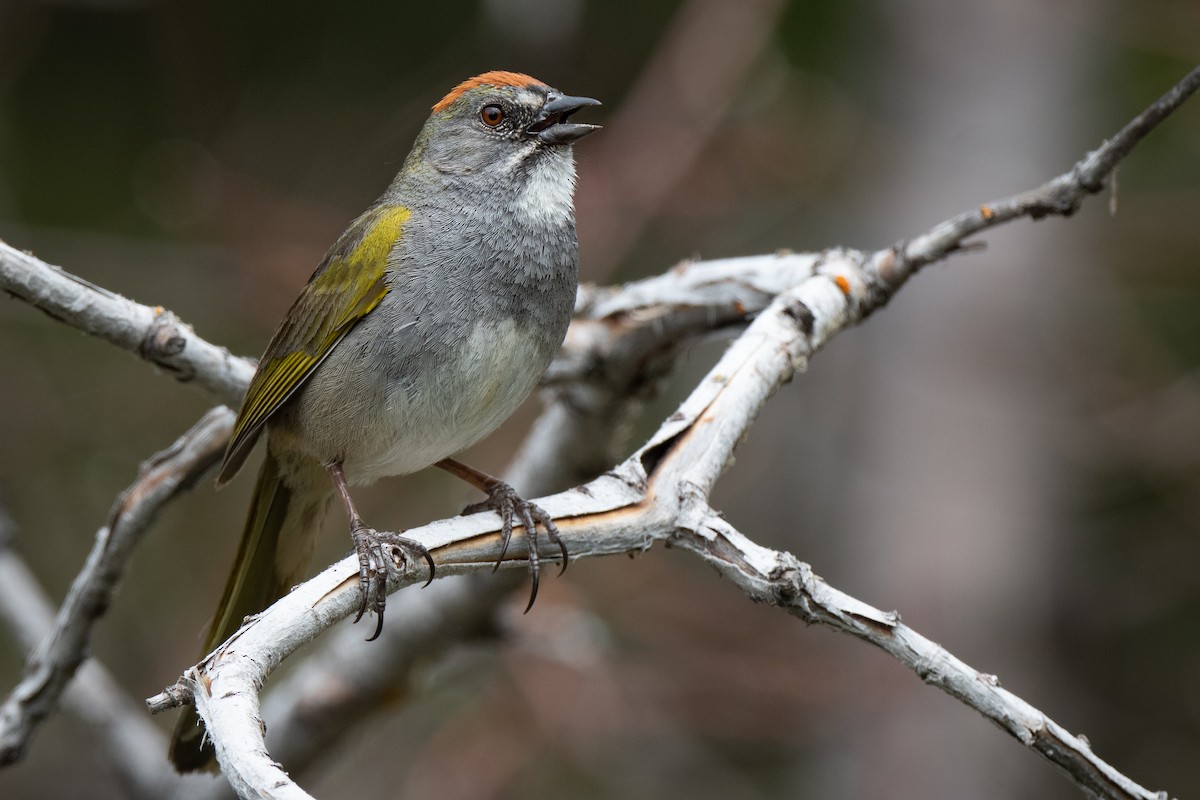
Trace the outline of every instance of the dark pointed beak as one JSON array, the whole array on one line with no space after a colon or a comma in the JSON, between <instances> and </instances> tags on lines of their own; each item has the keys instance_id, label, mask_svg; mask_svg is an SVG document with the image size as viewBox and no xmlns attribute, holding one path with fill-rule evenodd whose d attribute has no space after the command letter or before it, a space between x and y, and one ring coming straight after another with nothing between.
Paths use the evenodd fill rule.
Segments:
<instances>
[{"instance_id":1,"label":"dark pointed beak","mask_svg":"<svg viewBox=\"0 0 1200 800\"><path fill-rule=\"evenodd\" d=\"M544 143L554 145L569 144L599 129L598 125L568 122L569 116L584 107L601 105L600 101L585 97L564 96L552 91L534 122L526 129L528 134L536 137Z\"/></svg>"}]
</instances>

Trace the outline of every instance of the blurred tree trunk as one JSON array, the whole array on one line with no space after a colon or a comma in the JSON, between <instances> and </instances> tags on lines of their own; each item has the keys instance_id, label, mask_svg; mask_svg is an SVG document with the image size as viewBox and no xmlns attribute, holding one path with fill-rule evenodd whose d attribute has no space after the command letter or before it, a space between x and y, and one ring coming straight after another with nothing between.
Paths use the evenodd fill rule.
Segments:
<instances>
[{"instance_id":1,"label":"blurred tree trunk","mask_svg":"<svg viewBox=\"0 0 1200 800\"><path fill-rule=\"evenodd\" d=\"M960 269L932 272L922 281L920 302L899 302L857 338L863 425L847 454L846 547L871 557L850 560L860 574L849 577L849 585L869 586L874 600L902 609L905 619L1036 702L1062 707L1046 690L1051 675L1030 671L1054 663L1047 647L1046 615L1037 613L1059 573L1055 535L1063 533L1054 498L1064 488L1052 433L1064 408L1055 405L1054 340L1076 315L1063 308L1078 295L1056 290L1087 265L1087 235L1078 221L1052 231L1038 225L989 237L989 252L967 256ZM883 138L896 148L879 161L891 169L876 180L875 232L886 242L978 197L1000 196L1062 169L1088 121L1078 84L1088 57L1081 38L1062 35L1072 9L1030 1L994 4L923 0L916 14L911 4L885 5L885 62L898 68L873 72L895 129ZM989 797L1027 770L1024 797L1061 796L1062 788L1054 772L1029 767L1027 756L963 711L928 699L925 688L891 670L887 680L857 682L872 687L843 710L847 721L878 719L850 744L854 795L865 797ZM1043 254L1055 248L1065 256L1049 263Z\"/></svg>"}]
</instances>

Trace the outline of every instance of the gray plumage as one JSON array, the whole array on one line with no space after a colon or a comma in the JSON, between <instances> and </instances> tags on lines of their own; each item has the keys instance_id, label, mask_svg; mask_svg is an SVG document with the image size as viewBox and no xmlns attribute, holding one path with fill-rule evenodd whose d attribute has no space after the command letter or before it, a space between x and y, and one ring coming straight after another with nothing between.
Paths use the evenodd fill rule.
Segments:
<instances>
[{"instance_id":1,"label":"gray plumage","mask_svg":"<svg viewBox=\"0 0 1200 800\"><path fill-rule=\"evenodd\" d=\"M206 652L235 632L245 615L257 612L300 580L335 486L341 489L361 567L362 615L372 594L380 626L386 597L381 576L391 561L382 548L396 548L435 567L427 550L414 540L374 531L362 523L345 486L417 471L453 456L492 432L529 396L564 338L574 304L578 265L573 199L575 173L571 144L597 127L567 122L568 115L596 100L568 97L525 75L493 71L464 82L438 103L396 178L381 197L335 243L272 339L243 408L218 482L233 477L264 427L268 432L268 455L260 474L238 557L209 635ZM507 543L515 507L526 521L536 518L567 557L549 516L491 477L457 464L451 471L487 492L494 508L508 508L501 535ZM170 758L181 772L205 768L213 756L190 709L177 725ZM537 551L532 547L529 560L534 599L537 586ZM372 239L394 229L399 232L394 241Z\"/></svg>"}]
</instances>

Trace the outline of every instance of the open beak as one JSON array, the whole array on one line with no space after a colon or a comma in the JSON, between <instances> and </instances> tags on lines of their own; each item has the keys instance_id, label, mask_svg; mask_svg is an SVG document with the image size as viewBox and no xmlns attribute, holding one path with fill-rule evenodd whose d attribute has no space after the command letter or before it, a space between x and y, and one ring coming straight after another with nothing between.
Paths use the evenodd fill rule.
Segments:
<instances>
[{"instance_id":1,"label":"open beak","mask_svg":"<svg viewBox=\"0 0 1200 800\"><path fill-rule=\"evenodd\" d=\"M564 96L552 91L536 119L526 130L529 135L537 137L541 142L552 145L569 144L599 129L598 125L568 122L569 116L583 107L602 105L598 100L584 97Z\"/></svg>"}]
</instances>

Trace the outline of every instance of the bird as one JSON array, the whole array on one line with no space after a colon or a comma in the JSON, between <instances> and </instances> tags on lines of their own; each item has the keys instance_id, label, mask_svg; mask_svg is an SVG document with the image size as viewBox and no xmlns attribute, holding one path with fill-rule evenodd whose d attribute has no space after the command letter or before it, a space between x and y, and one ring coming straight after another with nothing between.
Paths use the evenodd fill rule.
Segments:
<instances>
[{"instance_id":1,"label":"bird","mask_svg":"<svg viewBox=\"0 0 1200 800\"><path fill-rule=\"evenodd\" d=\"M265 430L267 445L237 556L206 640L206 654L303 578L318 529L334 496L342 501L358 561L362 598L355 623L371 608L377 619L373 640L382 631L388 568L426 563L430 582L437 568L429 551L415 539L369 527L357 510L349 487L437 466L472 484L488 496L463 513L490 507L501 515L501 562L517 522L528 542L532 608L538 584L537 524L560 551L564 571L569 556L550 515L503 482L452 458L496 429L532 392L564 339L574 306L579 262L574 209L574 143L601 126L569 121L577 110L601 104L592 98L567 95L524 73L495 70L462 81L434 105L401 168L387 189L331 246L270 340L239 410L216 482L220 487L234 477ZM193 708L186 708L176 727L168 758L181 773L211 768L215 755Z\"/></svg>"}]
</instances>

